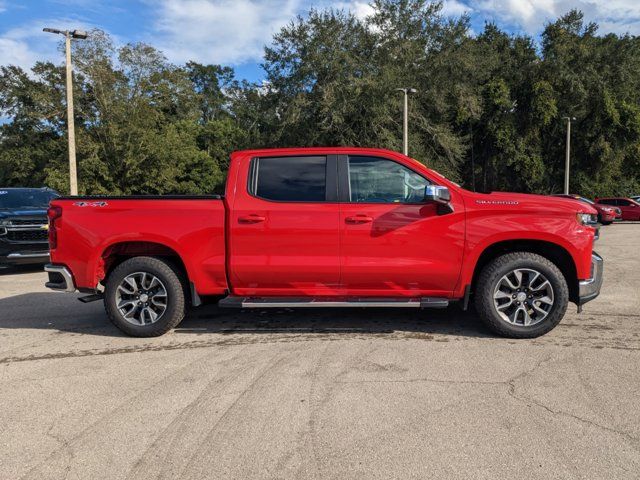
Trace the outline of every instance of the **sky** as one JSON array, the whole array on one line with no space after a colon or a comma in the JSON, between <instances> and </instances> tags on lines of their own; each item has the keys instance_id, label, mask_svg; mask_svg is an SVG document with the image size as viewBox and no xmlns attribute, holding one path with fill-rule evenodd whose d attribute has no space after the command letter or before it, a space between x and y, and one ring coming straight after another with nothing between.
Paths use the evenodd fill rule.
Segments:
<instances>
[{"instance_id":1,"label":"sky","mask_svg":"<svg viewBox=\"0 0 640 480\"><path fill-rule=\"evenodd\" d=\"M366 0L51 0L0 0L0 65L15 64L27 69L39 60L48 60L60 63L64 60L57 48L60 37L42 32L43 27L67 29L84 29L99 28L108 32L119 43L143 41L161 49L170 61L179 64L191 60L203 63L218 63L234 67L237 77L259 82L262 78L260 63L264 45L269 42L273 34L297 15L305 15L311 7L320 8L332 7L346 9L363 18L371 11ZM582 9L587 21L596 21L600 26L600 33L640 34L640 0L445 0L443 12L447 15L469 14L473 31L481 31L485 22L494 22L506 31L526 33L536 37L546 23L574 8Z\"/></svg>"}]
</instances>

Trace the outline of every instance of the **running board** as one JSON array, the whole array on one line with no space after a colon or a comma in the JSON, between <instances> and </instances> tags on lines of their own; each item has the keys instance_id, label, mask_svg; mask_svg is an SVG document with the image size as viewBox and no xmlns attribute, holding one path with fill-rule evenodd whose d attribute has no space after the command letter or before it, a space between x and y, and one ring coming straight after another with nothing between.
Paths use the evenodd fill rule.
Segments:
<instances>
[{"instance_id":1,"label":"running board","mask_svg":"<svg viewBox=\"0 0 640 480\"><path fill-rule=\"evenodd\" d=\"M323 308L338 307L342 308L347 307L369 307L378 308L382 307L399 308L447 308L449 304L449 300L445 298L435 297L427 297L407 299L389 298L354 298L346 301L329 298L289 297L250 297L228 296L218 302L219 306L225 308Z\"/></svg>"},{"instance_id":2,"label":"running board","mask_svg":"<svg viewBox=\"0 0 640 480\"><path fill-rule=\"evenodd\" d=\"M103 293L97 293L95 294L91 294L83 297L79 297L78 300L83 303L88 303L101 300L105 297Z\"/></svg>"}]
</instances>

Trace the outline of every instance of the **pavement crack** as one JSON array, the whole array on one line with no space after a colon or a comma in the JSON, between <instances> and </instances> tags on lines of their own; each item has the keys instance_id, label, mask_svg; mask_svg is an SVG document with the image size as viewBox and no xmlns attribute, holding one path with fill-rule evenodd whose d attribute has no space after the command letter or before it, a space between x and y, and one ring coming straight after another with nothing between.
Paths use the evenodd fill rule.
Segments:
<instances>
[{"instance_id":1,"label":"pavement crack","mask_svg":"<svg viewBox=\"0 0 640 480\"><path fill-rule=\"evenodd\" d=\"M188 470L193 468L193 465L198 465L201 463L195 460L198 458L206 458L207 456L204 452L211 452L212 440L222 423L228 419L232 412L255 388L268 374L272 373L274 369L286 360L290 355L281 355L279 359L273 359L255 375L223 412L208 430L208 432L201 442L199 448L195 449L189 458L189 460L176 478L186 478L186 474Z\"/></svg>"},{"instance_id":2,"label":"pavement crack","mask_svg":"<svg viewBox=\"0 0 640 480\"><path fill-rule=\"evenodd\" d=\"M351 384L374 383L414 383L423 382L427 383L450 384L490 385L503 385L507 383L506 381L486 381L464 380L448 380L428 378L410 378L408 379L385 379L363 380L338 380L334 383Z\"/></svg>"},{"instance_id":3,"label":"pavement crack","mask_svg":"<svg viewBox=\"0 0 640 480\"><path fill-rule=\"evenodd\" d=\"M55 418L54 420L48 429L46 430L45 435L50 438L57 442L59 445L58 451L62 451L66 452L65 469L63 478L67 479L71 470L73 462L75 458L75 454L71 446L68 441L53 433L53 430L56 424Z\"/></svg>"},{"instance_id":4,"label":"pavement crack","mask_svg":"<svg viewBox=\"0 0 640 480\"><path fill-rule=\"evenodd\" d=\"M562 416L573 419L581 423L598 428L605 431L619 435L634 443L640 442L639 438L634 436L628 432L623 430L619 430L579 416L563 410L556 410L537 400L523 394L518 395L516 383L517 382L531 375L540 368L554 359L552 355L539 362L532 368L520 374L505 382L508 385L507 392L511 397L520 402L528 405L531 404L536 406L555 416Z\"/></svg>"}]
</instances>

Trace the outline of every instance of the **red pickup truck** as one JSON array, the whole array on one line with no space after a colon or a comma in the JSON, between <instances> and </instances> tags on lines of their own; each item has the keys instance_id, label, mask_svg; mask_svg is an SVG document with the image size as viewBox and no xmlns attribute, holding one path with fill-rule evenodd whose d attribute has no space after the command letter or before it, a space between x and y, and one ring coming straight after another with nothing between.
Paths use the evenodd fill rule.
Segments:
<instances>
[{"instance_id":1,"label":"red pickup truck","mask_svg":"<svg viewBox=\"0 0 640 480\"><path fill-rule=\"evenodd\" d=\"M296 148L233 152L224 196L67 197L53 200L48 212L51 256L47 286L55 290L87 292L84 302L103 298L108 316L123 331L134 336L155 336L167 332L182 320L188 307L200 305L205 298L217 298L221 307L253 308L284 307L384 307L443 308L459 300L465 310L472 299L481 319L498 334L518 338L537 337L559 324L570 301L580 306L599 295L603 269L603 259L593 252L597 211L583 202L512 193L474 194L414 160L396 152L364 148Z\"/></svg>"}]
</instances>

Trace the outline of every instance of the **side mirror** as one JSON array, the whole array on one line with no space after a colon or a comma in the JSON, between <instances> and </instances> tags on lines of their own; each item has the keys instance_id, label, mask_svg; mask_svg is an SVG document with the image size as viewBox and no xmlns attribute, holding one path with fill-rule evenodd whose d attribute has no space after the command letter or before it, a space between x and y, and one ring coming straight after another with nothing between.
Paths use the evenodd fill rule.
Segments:
<instances>
[{"instance_id":1,"label":"side mirror","mask_svg":"<svg viewBox=\"0 0 640 480\"><path fill-rule=\"evenodd\" d=\"M439 205L448 205L451 200L451 196L450 192L448 188L443 186L429 185L425 187L425 193L424 198L425 202L431 203L435 203Z\"/></svg>"}]
</instances>

